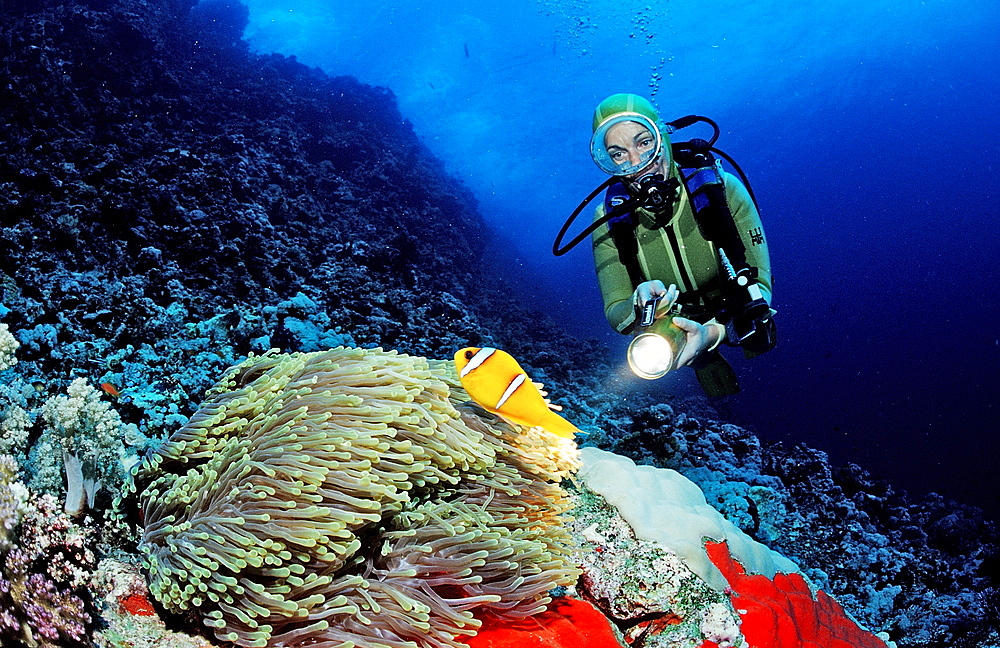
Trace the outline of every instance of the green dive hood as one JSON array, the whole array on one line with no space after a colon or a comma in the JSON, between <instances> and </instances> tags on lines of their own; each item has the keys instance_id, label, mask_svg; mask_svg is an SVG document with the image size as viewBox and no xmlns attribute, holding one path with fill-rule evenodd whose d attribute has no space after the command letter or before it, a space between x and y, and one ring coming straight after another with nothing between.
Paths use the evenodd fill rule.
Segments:
<instances>
[{"instance_id":1,"label":"green dive hood","mask_svg":"<svg viewBox=\"0 0 1000 648\"><path fill-rule=\"evenodd\" d=\"M595 110L592 123L593 135L591 142L591 154L597 166L610 175L627 175L639 169L621 169L609 158L604 138L608 130L617 123L624 121L635 121L649 129L657 138L656 150L649 160L663 152L666 159L666 169L671 168L672 159L669 133L673 130L661 121L656 110L648 100L638 95L630 93L617 93L607 98L599 104Z\"/></svg>"},{"instance_id":2,"label":"green dive hood","mask_svg":"<svg viewBox=\"0 0 1000 648\"><path fill-rule=\"evenodd\" d=\"M618 93L610 96L601 102L595 110L592 127L592 132L596 132L598 128L609 118L624 113L637 113L646 117L654 123L660 123L659 114L648 100L638 95L629 93Z\"/></svg>"}]
</instances>

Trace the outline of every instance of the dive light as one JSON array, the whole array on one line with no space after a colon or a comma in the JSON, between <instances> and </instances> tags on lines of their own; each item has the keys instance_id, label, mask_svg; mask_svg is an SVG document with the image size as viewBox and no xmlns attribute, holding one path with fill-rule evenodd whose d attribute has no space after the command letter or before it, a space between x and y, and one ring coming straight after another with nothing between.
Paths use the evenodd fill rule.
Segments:
<instances>
[{"instance_id":1,"label":"dive light","mask_svg":"<svg viewBox=\"0 0 1000 648\"><path fill-rule=\"evenodd\" d=\"M671 316L654 321L633 338L627 350L627 358L630 368L638 377L650 380L658 379L676 368L677 360L684 348L686 341L686 333L672 322Z\"/></svg>"}]
</instances>

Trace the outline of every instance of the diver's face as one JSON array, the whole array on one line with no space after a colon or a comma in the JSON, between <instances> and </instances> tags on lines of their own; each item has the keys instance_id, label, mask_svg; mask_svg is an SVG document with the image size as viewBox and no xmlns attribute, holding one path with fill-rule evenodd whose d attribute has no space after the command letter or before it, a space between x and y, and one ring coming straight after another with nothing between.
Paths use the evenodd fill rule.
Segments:
<instances>
[{"instance_id":1,"label":"diver's face","mask_svg":"<svg viewBox=\"0 0 1000 648\"><path fill-rule=\"evenodd\" d=\"M611 126L605 136L605 147L611 159L620 166L631 167L640 164L643 157L649 155L656 145L656 138L645 125L632 121L624 121ZM644 168L626 177L634 179L650 173L662 173L662 158L658 156Z\"/></svg>"}]
</instances>

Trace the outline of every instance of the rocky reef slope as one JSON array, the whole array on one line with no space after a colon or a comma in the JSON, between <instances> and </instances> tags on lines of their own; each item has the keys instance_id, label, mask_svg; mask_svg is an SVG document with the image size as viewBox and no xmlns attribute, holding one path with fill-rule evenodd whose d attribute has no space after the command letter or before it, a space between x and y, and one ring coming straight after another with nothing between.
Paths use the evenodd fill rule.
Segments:
<instances>
[{"instance_id":1,"label":"rocky reef slope","mask_svg":"<svg viewBox=\"0 0 1000 648\"><path fill-rule=\"evenodd\" d=\"M998 557L997 531L974 510L935 498L914 501L854 467L834 468L814 449L763 444L751 434L684 403L658 404L643 396L608 395L601 383L611 366L598 345L564 336L551 326L527 326L538 315L525 312L476 264L491 234L468 191L446 173L399 112L391 92L305 67L289 57L253 55L240 39L248 11L237 2L176 0L40 0L2 3L0 36L0 315L20 341L18 373L36 392L16 395L28 413L79 376L120 390L115 407L150 446L183 423L224 368L254 351L312 351L338 345L376 346L437 358L448 358L457 347L491 344L510 350L566 405L568 418L596 422L592 442L648 463L675 468L699 483L719 509L749 534L790 556L864 622L906 646L975 646L996 632ZM45 423L38 415L20 424L29 434L24 447L9 449L27 458ZM0 424L11 426L13 394L0 401Z\"/></svg>"}]
</instances>

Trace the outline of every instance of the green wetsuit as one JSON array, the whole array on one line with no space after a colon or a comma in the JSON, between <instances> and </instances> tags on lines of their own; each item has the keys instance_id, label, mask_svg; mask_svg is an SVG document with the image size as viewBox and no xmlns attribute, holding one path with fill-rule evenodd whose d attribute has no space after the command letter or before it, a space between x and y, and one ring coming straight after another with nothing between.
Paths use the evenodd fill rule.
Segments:
<instances>
[{"instance_id":1,"label":"green wetsuit","mask_svg":"<svg viewBox=\"0 0 1000 648\"><path fill-rule=\"evenodd\" d=\"M703 323L711 321L721 308L721 284L718 254L715 245L701 237L687 191L682 185L679 198L674 204L671 213L657 217L643 209L637 211L636 235L639 245L639 263L645 280L661 280L665 286L676 284L680 292L679 303L682 315ZM608 321L619 333L631 333L636 321L636 311L633 301L634 288L606 224L596 230L592 236L595 265ZM771 304L772 282L767 245L759 215L745 186L733 174L723 173L727 200L746 250L746 261L759 271L757 279L765 300ZM601 218L605 212L603 200L596 211L595 220ZM676 166L672 164L671 175L676 176L678 172Z\"/></svg>"}]
</instances>

